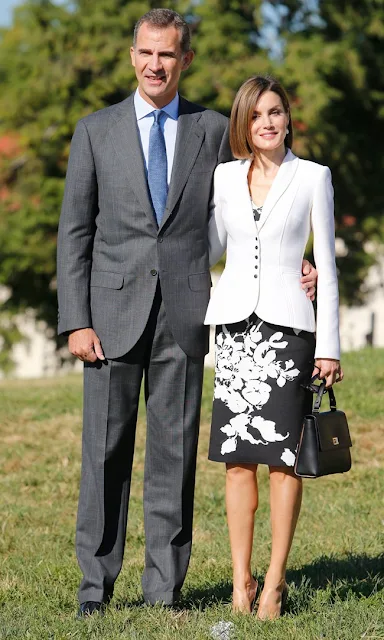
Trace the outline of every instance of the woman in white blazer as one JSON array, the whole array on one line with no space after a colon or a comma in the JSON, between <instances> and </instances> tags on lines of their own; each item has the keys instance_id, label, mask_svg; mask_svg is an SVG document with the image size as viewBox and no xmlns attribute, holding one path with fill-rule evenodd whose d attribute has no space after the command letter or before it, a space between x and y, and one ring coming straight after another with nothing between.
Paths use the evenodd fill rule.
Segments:
<instances>
[{"instance_id":1,"label":"woman in white blazer","mask_svg":"<svg viewBox=\"0 0 384 640\"><path fill-rule=\"evenodd\" d=\"M289 102L283 87L274 78L258 76L246 81L239 90L233 105L230 126L230 139L233 155L239 160L217 166L214 179L214 191L209 229L210 261L214 265L226 249L226 266L212 296L204 323L217 325L215 382L209 459L226 463L226 503L233 564L233 607L235 611L251 612L258 585L252 576L251 565L254 519L258 501L257 478L257 464L269 465L272 538L271 558L260 599L257 615L261 619L277 618L283 610L287 595L285 576L287 560L301 506L302 482L294 473L293 467L304 414L311 412L312 396L304 387L316 372L330 385L341 379L338 315L338 291L335 258L333 192L330 169L296 157L291 150L293 136ZM302 258L312 228L315 263L318 273L317 318L316 324L313 306L300 285Z\"/></svg>"}]
</instances>

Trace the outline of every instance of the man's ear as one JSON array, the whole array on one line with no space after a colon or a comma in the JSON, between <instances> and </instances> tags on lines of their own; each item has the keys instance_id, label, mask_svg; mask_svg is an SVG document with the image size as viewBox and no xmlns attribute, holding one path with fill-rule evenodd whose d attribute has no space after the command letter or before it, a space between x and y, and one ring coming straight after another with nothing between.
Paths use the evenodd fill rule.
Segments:
<instances>
[{"instance_id":1,"label":"man's ear","mask_svg":"<svg viewBox=\"0 0 384 640\"><path fill-rule=\"evenodd\" d=\"M186 52L183 57L183 64L182 69L183 71L189 68L193 60L195 55L194 51L190 50L191 51Z\"/></svg>"},{"instance_id":2,"label":"man's ear","mask_svg":"<svg viewBox=\"0 0 384 640\"><path fill-rule=\"evenodd\" d=\"M135 67L135 50L133 46L131 46L130 49L131 62L133 67Z\"/></svg>"}]
</instances>

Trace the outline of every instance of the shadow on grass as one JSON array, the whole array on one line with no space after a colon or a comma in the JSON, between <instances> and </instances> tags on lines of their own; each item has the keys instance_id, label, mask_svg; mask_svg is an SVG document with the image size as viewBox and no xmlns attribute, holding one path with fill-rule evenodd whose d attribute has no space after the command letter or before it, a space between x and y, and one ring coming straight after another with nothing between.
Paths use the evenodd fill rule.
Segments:
<instances>
[{"instance_id":1,"label":"shadow on grass","mask_svg":"<svg viewBox=\"0 0 384 640\"><path fill-rule=\"evenodd\" d=\"M327 591L327 602L347 599L351 593L358 597L365 598L384 590L384 554L373 557L366 555L350 555L342 558L322 556L313 562L295 570L288 570L287 575L287 581L291 588L286 612L296 614L308 608L317 591ZM181 600L172 608L176 610L204 609L221 604L231 603L232 583L226 579L209 586L190 590L184 593ZM141 599L129 602L116 602L114 606L119 609L142 606L145 602ZM262 589L262 582L259 578L259 584Z\"/></svg>"},{"instance_id":2,"label":"shadow on grass","mask_svg":"<svg viewBox=\"0 0 384 640\"><path fill-rule=\"evenodd\" d=\"M344 600L352 593L358 597L368 597L377 592L384 590L384 554L372 557L365 554L359 555L352 554L342 558L323 556L297 570L291 570L287 572L287 583L296 587L290 590L290 604L287 609L291 613L307 609L316 591L327 590L329 600L339 599ZM231 581L222 581L207 588L190 590L185 595L179 605L185 608L194 608L203 609L219 602L231 602L232 586ZM259 584L262 589L262 582L259 578Z\"/></svg>"},{"instance_id":3,"label":"shadow on grass","mask_svg":"<svg viewBox=\"0 0 384 640\"><path fill-rule=\"evenodd\" d=\"M232 582L227 580L218 582L210 587L192 589L183 594L182 598L180 601L179 606L185 609L197 609L202 610L208 607L217 605L218 604L227 604L231 602L232 596Z\"/></svg>"},{"instance_id":4,"label":"shadow on grass","mask_svg":"<svg viewBox=\"0 0 384 640\"><path fill-rule=\"evenodd\" d=\"M176 611L188 610L197 608L202 610L208 607L216 605L219 603L230 603L232 594L232 583L229 581L221 581L212 585L212 587L193 589L189 590L182 594L181 599L170 608ZM144 599L137 599L133 601L114 601L111 606L120 610L129 607L139 607L144 606ZM165 606L159 604L158 606Z\"/></svg>"},{"instance_id":5,"label":"shadow on grass","mask_svg":"<svg viewBox=\"0 0 384 640\"><path fill-rule=\"evenodd\" d=\"M327 591L327 600L332 602L336 600L345 600L352 594L359 598L365 598L384 590L384 554L374 556L350 554L342 558L323 556L297 570L291 570L287 572L287 583L295 583L295 589L289 610L294 613L307 608L316 591Z\"/></svg>"}]
</instances>

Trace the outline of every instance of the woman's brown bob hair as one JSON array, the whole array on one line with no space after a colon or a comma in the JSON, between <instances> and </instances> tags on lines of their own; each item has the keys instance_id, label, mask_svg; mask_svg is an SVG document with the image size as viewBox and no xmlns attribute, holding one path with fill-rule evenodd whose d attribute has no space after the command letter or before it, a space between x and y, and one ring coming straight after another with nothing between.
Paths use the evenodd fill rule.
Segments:
<instances>
[{"instance_id":1,"label":"woman's brown bob hair","mask_svg":"<svg viewBox=\"0 0 384 640\"><path fill-rule=\"evenodd\" d=\"M235 97L231 112L230 123L230 144L233 156L238 159L246 159L253 155L252 139L250 131L253 113L257 102L263 93L270 91L275 92L281 99L284 110L289 116L288 133L285 139L285 146L291 149L293 141L292 120L291 122L290 107L288 97L283 87L276 79L271 76L257 76L247 79L239 89Z\"/></svg>"}]
</instances>

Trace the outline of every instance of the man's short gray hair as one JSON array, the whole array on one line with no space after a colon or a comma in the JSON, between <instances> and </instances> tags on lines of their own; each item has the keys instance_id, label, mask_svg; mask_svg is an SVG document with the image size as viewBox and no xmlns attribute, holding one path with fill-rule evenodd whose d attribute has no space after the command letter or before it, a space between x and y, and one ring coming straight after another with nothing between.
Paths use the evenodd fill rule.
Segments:
<instances>
[{"instance_id":1,"label":"man's short gray hair","mask_svg":"<svg viewBox=\"0 0 384 640\"><path fill-rule=\"evenodd\" d=\"M188 25L181 15L172 10L164 8L155 8L143 15L137 22L134 29L133 46L136 46L138 32L141 26L145 23L155 28L162 29L172 26L179 30L181 36L180 41L181 48L183 53L187 53L191 48L191 33Z\"/></svg>"}]
</instances>

